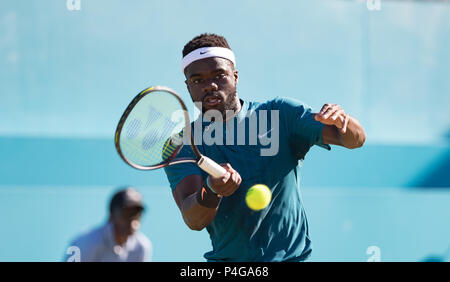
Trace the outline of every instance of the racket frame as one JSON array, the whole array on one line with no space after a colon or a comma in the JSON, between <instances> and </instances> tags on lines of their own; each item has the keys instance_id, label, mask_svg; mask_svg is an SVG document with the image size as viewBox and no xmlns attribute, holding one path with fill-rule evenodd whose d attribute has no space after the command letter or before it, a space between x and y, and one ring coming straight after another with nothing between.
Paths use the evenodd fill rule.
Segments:
<instances>
[{"instance_id":1,"label":"racket frame","mask_svg":"<svg viewBox=\"0 0 450 282\"><path fill-rule=\"evenodd\" d=\"M190 133L191 148L196 158L197 159L185 158L177 158L173 160L184 145L183 143L179 146L171 158L162 163L150 166L145 166L136 164L128 160L124 155L120 147L120 138L123 126L129 115L137 103L147 95L155 91L164 91L173 95L179 103L184 113L185 119L185 126L190 128L191 125L187 108L183 101L177 93L168 87L160 86L152 86L142 91L130 102L118 123L115 134L115 147L120 157L128 164L134 168L141 170L152 170L161 168L172 165L183 163L195 163L202 169L213 176L218 177L226 173L225 169L207 157L202 155L194 143L194 140L192 130L187 131Z\"/></svg>"}]
</instances>

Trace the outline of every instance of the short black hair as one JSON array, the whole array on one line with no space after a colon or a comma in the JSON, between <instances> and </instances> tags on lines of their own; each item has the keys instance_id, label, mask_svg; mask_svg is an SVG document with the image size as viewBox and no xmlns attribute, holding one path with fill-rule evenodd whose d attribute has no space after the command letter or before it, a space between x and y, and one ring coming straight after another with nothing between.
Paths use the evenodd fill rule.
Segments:
<instances>
[{"instance_id":1,"label":"short black hair","mask_svg":"<svg viewBox=\"0 0 450 282\"><path fill-rule=\"evenodd\" d=\"M184 46L182 53L183 57L184 57L191 52L199 48L206 47L222 47L227 48L231 50L231 49L226 39L222 36L216 34L210 33L204 33L195 37Z\"/></svg>"},{"instance_id":2,"label":"short black hair","mask_svg":"<svg viewBox=\"0 0 450 282\"><path fill-rule=\"evenodd\" d=\"M117 191L115 192L110 201L109 207L109 211L111 215L112 214L116 211L121 210L128 207L137 207L143 210L144 208L142 201L142 197L139 192L132 187L122 187Z\"/></svg>"}]
</instances>

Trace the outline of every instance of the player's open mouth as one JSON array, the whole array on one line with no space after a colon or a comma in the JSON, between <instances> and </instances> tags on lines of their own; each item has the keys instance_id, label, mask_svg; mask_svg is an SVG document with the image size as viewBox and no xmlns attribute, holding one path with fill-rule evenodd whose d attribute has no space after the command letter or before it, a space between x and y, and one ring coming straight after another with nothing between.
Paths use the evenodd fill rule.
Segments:
<instances>
[{"instance_id":1,"label":"player's open mouth","mask_svg":"<svg viewBox=\"0 0 450 282\"><path fill-rule=\"evenodd\" d=\"M213 107L217 105L221 102L221 99L215 96L213 96L205 98L203 102L206 106L211 107Z\"/></svg>"}]
</instances>

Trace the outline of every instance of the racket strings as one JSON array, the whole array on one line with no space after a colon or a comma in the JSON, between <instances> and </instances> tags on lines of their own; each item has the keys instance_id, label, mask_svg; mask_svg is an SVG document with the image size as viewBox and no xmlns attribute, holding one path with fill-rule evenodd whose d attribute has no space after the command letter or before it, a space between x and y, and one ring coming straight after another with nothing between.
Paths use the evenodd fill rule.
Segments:
<instances>
[{"instance_id":1,"label":"racket strings","mask_svg":"<svg viewBox=\"0 0 450 282\"><path fill-rule=\"evenodd\" d=\"M153 166L167 161L173 158L182 144L182 129L185 125L185 120L183 115L173 115L181 109L180 104L172 94L161 91L159 92L151 93L141 99L135 106L129 114L123 126L123 130L125 134L121 134L120 141L120 146L123 154L129 161L142 166Z\"/></svg>"},{"instance_id":2,"label":"racket strings","mask_svg":"<svg viewBox=\"0 0 450 282\"><path fill-rule=\"evenodd\" d=\"M154 107L150 106L149 107L149 111L146 124L145 127L145 129L148 129L152 122L159 119L161 117L163 117L163 115L157 111Z\"/></svg>"}]
</instances>

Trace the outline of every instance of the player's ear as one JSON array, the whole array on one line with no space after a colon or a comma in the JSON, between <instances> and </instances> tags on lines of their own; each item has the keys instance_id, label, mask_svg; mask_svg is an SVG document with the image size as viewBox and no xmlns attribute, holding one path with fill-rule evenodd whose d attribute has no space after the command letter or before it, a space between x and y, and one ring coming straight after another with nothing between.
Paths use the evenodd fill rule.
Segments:
<instances>
[{"instance_id":1,"label":"player's ear","mask_svg":"<svg viewBox=\"0 0 450 282\"><path fill-rule=\"evenodd\" d=\"M238 81L238 76L239 78L238 74L238 70L234 69L233 72L233 73L235 80L235 87L237 85Z\"/></svg>"}]
</instances>

